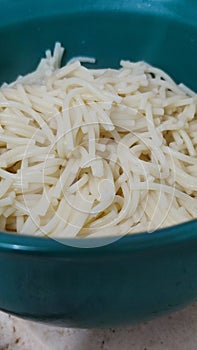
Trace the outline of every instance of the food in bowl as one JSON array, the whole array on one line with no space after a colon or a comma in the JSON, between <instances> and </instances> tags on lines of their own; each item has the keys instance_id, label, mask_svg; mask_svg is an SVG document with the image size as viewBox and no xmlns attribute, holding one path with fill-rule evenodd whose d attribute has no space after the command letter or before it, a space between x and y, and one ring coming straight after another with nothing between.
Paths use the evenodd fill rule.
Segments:
<instances>
[{"instance_id":1,"label":"food in bowl","mask_svg":"<svg viewBox=\"0 0 197 350\"><path fill-rule=\"evenodd\" d=\"M4 84L0 89L0 230L40 236L65 237L98 237L106 235L120 235L145 231L149 231L191 220L197 217L197 95L183 84L177 85L165 72L144 62L120 61L121 69L87 69L80 63L86 61L93 64L95 59L89 58L77 57L60 68L61 59L64 51L60 44L56 43L53 54L48 49L35 72L19 78L11 84Z\"/></svg>"}]
</instances>

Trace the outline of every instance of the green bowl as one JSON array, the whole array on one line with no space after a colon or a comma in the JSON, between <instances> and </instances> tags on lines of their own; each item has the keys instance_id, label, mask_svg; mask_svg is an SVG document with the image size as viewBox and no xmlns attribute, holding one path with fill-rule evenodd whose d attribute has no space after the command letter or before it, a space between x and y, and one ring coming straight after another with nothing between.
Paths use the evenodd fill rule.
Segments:
<instances>
[{"instance_id":1,"label":"green bowl","mask_svg":"<svg viewBox=\"0 0 197 350\"><path fill-rule=\"evenodd\" d=\"M197 220L158 231L154 233L126 236L111 244L95 248L78 248L62 244L50 239L0 233L0 309L24 318L59 325L79 327L101 327L128 324L152 318L179 308L195 300L197 295ZM0 43L1 47L0 64L0 82L14 80L18 74L24 74L34 69L45 49L52 48L58 39L66 48L67 59L75 55L93 56L97 58L97 67L117 67L120 59L145 60L167 71L178 82L183 82L193 89L197 89L197 2L190 0L93 0L55 0L43 0L39 1L27 0L0 0Z\"/></svg>"}]
</instances>

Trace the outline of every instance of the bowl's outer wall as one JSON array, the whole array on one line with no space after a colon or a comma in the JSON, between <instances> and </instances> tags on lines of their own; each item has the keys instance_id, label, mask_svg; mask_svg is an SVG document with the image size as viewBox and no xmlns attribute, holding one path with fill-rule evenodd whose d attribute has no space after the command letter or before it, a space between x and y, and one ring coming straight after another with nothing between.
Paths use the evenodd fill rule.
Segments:
<instances>
[{"instance_id":1,"label":"bowl's outer wall","mask_svg":"<svg viewBox=\"0 0 197 350\"><path fill-rule=\"evenodd\" d=\"M178 308L195 299L197 294L197 261L196 257L197 245L197 239L193 241L169 245L163 248L134 251L133 253L103 255L96 259L92 256L80 259L67 259L63 257L55 257L51 258L43 255L20 253L0 253L0 273L1 277L0 298L0 305L3 310L32 319L38 320L61 325L84 327L121 325L151 318Z\"/></svg>"},{"instance_id":2,"label":"bowl's outer wall","mask_svg":"<svg viewBox=\"0 0 197 350\"><path fill-rule=\"evenodd\" d=\"M132 250L118 250L118 243L109 247L106 255L104 249L92 249L95 253L74 253L66 251L54 256L48 252L36 253L36 248L31 252L26 249L4 249L6 238L0 235L0 308L18 315L37 320L70 326L87 327L123 324L140 321L180 307L195 299L197 295L197 238L196 224L192 227L193 238L189 226L185 225L180 231L180 235L189 236L188 240L174 240L172 244L159 244ZM60 41L66 48L66 60L75 55L93 56L97 58L97 67L118 67L119 59L145 60L166 70L179 82L183 82L197 90L196 60L197 56L197 2L192 0L124 1L73 1L69 0L43 1L10 1L0 0L0 42L1 46L0 65L0 82L14 80L18 74L24 74L35 68L45 49L53 47L56 40ZM134 237L133 245L142 243L144 236L140 237L137 244ZM132 237L124 240L132 246Z\"/></svg>"}]
</instances>

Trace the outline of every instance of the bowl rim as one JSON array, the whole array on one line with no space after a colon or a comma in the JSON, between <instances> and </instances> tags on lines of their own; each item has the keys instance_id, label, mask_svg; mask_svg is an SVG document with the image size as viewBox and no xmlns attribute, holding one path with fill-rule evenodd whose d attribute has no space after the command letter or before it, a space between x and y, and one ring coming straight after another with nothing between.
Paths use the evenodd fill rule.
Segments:
<instances>
[{"instance_id":1,"label":"bowl rim","mask_svg":"<svg viewBox=\"0 0 197 350\"><path fill-rule=\"evenodd\" d=\"M144 251L157 249L184 243L190 241L197 241L197 219L196 219L169 227L158 229L151 233L145 232L132 234L128 234L113 242L107 245L88 248L79 247L75 247L70 244L62 243L50 237L38 237L12 233L0 232L0 252L5 252L20 253L48 255L70 258L95 257L106 255L110 257L110 254L114 256L114 252L119 253L129 253L137 251ZM73 238L77 243L84 242L84 238ZM94 240L94 242L99 240L99 238L89 238L88 240ZM67 239L67 243L72 242L72 239Z\"/></svg>"}]
</instances>

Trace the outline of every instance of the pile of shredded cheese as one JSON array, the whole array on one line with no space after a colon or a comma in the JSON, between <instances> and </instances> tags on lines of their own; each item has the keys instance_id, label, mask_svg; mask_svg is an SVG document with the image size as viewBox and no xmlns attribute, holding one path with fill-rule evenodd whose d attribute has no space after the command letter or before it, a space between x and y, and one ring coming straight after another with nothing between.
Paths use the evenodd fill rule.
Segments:
<instances>
[{"instance_id":1,"label":"pile of shredded cheese","mask_svg":"<svg viewBox=\"0 0 197 350\"><path fill-rule=\"evenodd\" d=\"M197 218L197 95L182 84L178 85L164 72L143 62L120 61L121 69L88 69L81 65L82 60L94 62L91 58L76 58L60 68L63 49L57 42L53 54L48 50L35 72L19 78L12 84L4 84L0 89L0 230L40 236L69 237L97 237L153 230Z\"/></svg>"}]
</instances>

